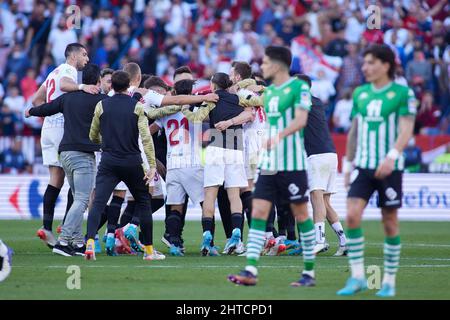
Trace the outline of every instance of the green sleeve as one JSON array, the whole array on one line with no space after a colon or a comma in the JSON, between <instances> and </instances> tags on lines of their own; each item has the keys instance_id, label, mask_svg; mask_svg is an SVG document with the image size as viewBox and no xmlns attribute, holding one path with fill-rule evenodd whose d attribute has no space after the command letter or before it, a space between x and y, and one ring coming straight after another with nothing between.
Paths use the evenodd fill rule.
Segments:
<instances>
[{"instance_id":1,"label":"green sleeve","mask_svg":"<svg viewBox=\"0 0 450 320\"><path fill-rule=\"evenodd\" d=\"M407 90L404 91L402 95L401 103L399 107L399 115L402 116L415 116L417 112L418 102L416 98L412 89L408 87Z\"/></svg>"},{"instance_id":2,"label":"green sleeve","mask_svg":"<svg viewBox=\"0 0 450 320\"><path fill-rule=\"evenodd\" d=\"M353 95L352 100L353 104L351 112L350 119L353 119L358 113L358 111L357 98L359 94L359 90L357 89L355 89L353 93Z\"/></svg>"},{"instance_id":3,"label":"green sleeve","mask_svg":"<svg viewBox=\"0 0 450 320\"><path fill-rule=\"evenodd\" d=\"M100 134L100 116L102 115L103 111L102 103L103 102L99 101L96 106L95 108L93 120L92 119L89 135L90 140L95 143L100 144L101 144L102 140L102 138Z\"/></svg>"},{"instance_id":4,"label":"green sleeve","mask_svg":"<svg viewBox=\"0 0 450 320\"><path fill-rule=\"evenodd\" d=\"M183 109L182 112L187 119L192 122L203 122L209 114L215 107L215 103L213 103L207 102L209 103L204 104L195 112L193 112L187 109Z\"/></svg>"},{"instance_id":5,"label":"green sleeve","mask_svg":"<svg viewBox=\"0 0 450 320\"><path fill-rule=\"evenodd\" d=\"M153 140L150 134L148 123L148 119L145 113L144 108L142 104L138 102L135 107L134 113L138 116L138 128L144 149L145 154L148 162L151 168L156 168L155 152L154 149Z\"/></svg>"},{"instance_id":6,"label":"green sleeve","mask_svg":"<svg viewBox=\"0 0 450 320\"><path fill-rule=\"evenodd\" d=\"M178 112L181 111L182 106L174 105L170 106L168 106L157 108L147 108L145 113L149 119L158 119Z\"/></svg>"},{"instance_id":7,"label":"green sleeve","mask_svg":"<svg viewBox=\"0 0 450 320\"><path fill-rule=\"evenodd\" d=\"M293 87L299 89L294 89L293 95L294 94L295 95L294 106L296 108L298 108L306 110L309 112L311 109L312 102L311 101L311 96L310 89L309 85L305 82L300 80L295 80L298 81L298 86Z\"/></svg>"}]
</instances>

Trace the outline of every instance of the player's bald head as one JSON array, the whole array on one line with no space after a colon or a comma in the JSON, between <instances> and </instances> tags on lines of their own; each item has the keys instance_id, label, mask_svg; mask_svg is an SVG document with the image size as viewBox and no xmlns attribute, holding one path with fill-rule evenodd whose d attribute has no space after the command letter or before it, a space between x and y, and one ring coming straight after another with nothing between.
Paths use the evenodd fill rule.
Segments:
<instances>
[{"instance_id":1,"label":"player's bald head","mask_svg":"<svg viewBox=\"0 0 450 320\"><path fill-rule=\"evenodd\" d=\"M141 70L140 66L137 63L131 62L124 65L123 70L129 74L131 83L136 83L140 84L141 78Z\"/></svg>"}]
</instances>

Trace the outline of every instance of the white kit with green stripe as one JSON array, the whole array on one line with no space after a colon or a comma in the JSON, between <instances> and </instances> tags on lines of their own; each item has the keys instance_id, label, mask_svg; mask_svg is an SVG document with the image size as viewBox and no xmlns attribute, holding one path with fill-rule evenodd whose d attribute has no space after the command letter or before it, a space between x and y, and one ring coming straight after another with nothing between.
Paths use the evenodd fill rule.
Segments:
<instances>
[{"instance_id":1,"label":"white kit with green stripe","mask_svg":"<svg viewBox=\"0 0 450 320\"><path fill-rule=\"evenodd\" d=\"M264 106L267 117L267 126L266 137L270 138L275 136L290 125L295 116L295 112L298 107L309 111L311 107L311 100L310 89L307 83L296 78L292 78L278 87L273 84L266 89L264 93ZM263 170L276 171L295 171L306 170L306 154L303 139L303 129L302 129L285 138L273 149L269 151L265 150L262 153L259 167Z\"/></svg>"},{"instance_id":2,"label":"white kit with green stripe","mask_svg":"<svg viewBox=\"0 0 450 320\"><path fill-rule=\"evenodd\" d=\"M366 84L356 88L353 94L353 101L352 118L357 118L357 145L354 165L364 169L376 169L385 158L390 149L392 149L399 134L399 117L406 116L415 116L417 109L417 101L414 95L413 90L408 87L393 82L378 90L371 84ZM404 159L401 155L395 164L395 170L403 170L404 166Z\"/></svg>"}]
</instances>

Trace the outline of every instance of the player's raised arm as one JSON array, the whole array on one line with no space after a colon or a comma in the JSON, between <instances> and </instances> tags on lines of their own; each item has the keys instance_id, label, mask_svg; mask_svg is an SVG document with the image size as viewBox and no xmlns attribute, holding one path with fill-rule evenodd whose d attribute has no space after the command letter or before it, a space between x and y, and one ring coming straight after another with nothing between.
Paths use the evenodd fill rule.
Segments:
<instances>
[{"instance_id":1,"label":"player's raised arm","mask_svg":"<svg viewBox=\"0 0 450 320\"><path fill-rule=\"evenodd\" d=\"M102 103L101 101L97 103L94 113L94 116L91 125L89 135L90 140L95 143L100 144L101 144L102 139L100 133L100 116L102 115L103 111Z\"/></svg>"}]
</instances>

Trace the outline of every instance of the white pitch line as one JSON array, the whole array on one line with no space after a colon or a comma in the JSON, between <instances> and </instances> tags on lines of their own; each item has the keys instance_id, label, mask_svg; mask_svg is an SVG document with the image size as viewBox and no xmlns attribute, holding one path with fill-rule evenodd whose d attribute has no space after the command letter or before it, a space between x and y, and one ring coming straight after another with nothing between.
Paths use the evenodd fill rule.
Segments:
<instances>
[{"instance_id":1,"label":"white pitch line","mask_svg":"<svg viewBox=\"0 0 450 320\"><path fill-rule=\"evenodd\" d=\"M189 266L167 265L153 265L141 266L137 265L135 266L125 265L121 266L117 265L84 265L78 267L82 268L127 268L146 268L150 269L155 268L157 269L162 268L176 268L190 269L219 268L242 268L242 265L215 265ZM431 265L400 265L400 268L450 268L450 264L435 265ZM271 265L262 265L257 268L278 269L282 269L299 268L303 265L283 265L279 266ZM317 266L316 269L330 269L343 268L348 269L348 266L332 266L328 267L322 266ZM63 269L67 269L69 266L57 265L53 265L51 266L42 266L42 268ZM14 268L37 268L34 266L18 266L14 265Z\"/></svg>"}]
</instances>

